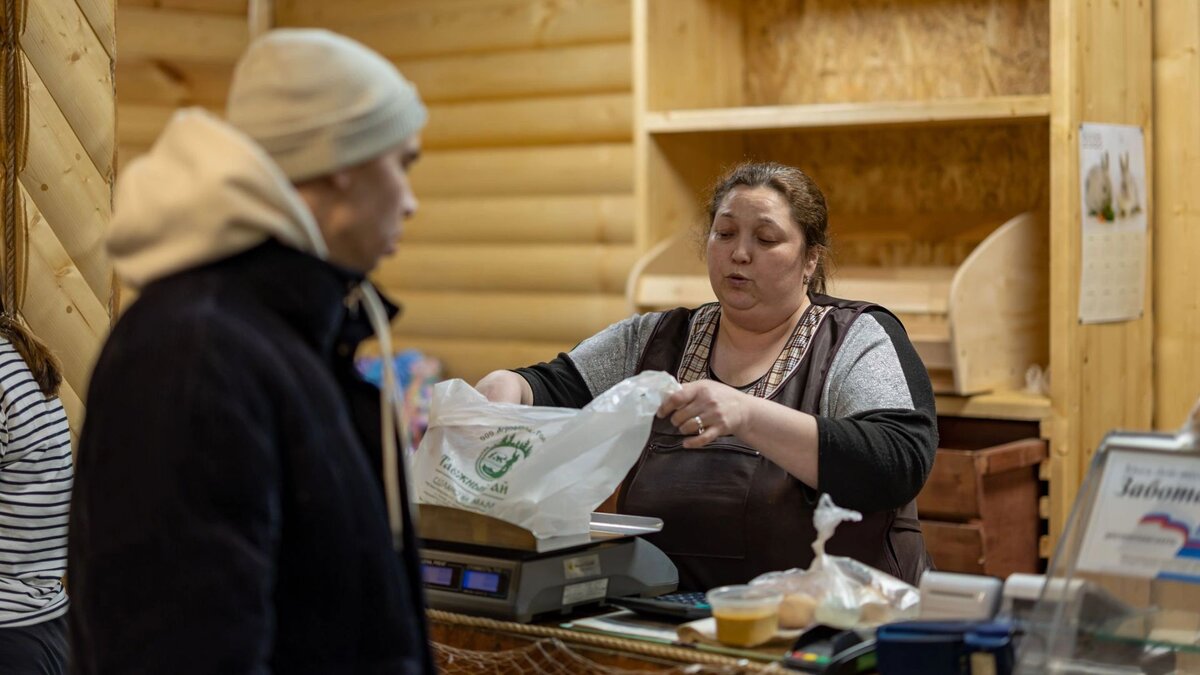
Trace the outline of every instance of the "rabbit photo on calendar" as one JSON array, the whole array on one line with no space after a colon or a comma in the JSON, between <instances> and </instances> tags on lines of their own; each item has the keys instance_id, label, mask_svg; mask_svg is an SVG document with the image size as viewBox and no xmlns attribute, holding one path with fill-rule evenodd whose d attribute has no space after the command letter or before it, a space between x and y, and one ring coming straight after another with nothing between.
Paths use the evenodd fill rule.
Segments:
<instances>
[{"instance_id":1,"label":"rabbit photo on calendar","mask_svg":"<svg viewBox=\"0 0 1200 675\"><path fill-rule=\"evenodd\" d=\"M1139 196L1139 187L1137 181L1130 168L1129 154L1126 152L1121 154L1119 158L1120 180L1117 196L1117 215L1122 218L1131 216L1142 211Z\"/></svg>"},{"instance_id":2,"label":"rabbit photo on calendar","mask_svg":"<svg viewBox=\"0 0 1200 675\"><path fill-rule=\"evenodd\" d=\"M1112 206L1113 192L1112 183L1109 171L1109 155L1105 151L1099 162L1090 167L1086 176L1085 187L1085 203L1089 216L1095 216L1102 220L1111 221L1115 220Z\"/></svg>"}]
</instances>

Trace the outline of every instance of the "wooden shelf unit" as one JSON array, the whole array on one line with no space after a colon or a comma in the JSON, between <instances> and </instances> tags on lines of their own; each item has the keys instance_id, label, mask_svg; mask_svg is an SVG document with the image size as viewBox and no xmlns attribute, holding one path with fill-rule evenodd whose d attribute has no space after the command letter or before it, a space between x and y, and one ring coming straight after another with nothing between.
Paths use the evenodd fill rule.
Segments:
<instances>
[{"instance_id":1,"label":"wooden shelf unit","mask_svg":"<svg viewBox=\"0 0 1200 675\"><path fill-rule=\"evenodd\" d=\"M1078 125L1084 121L1143 125L1151 148L1151 10L1147 3L1077 3L1067 0L1008 0L917 2L882 0L633 0L635 247L640 256L626 291L637 307L689 305L712 297L702 263L684 232L703 227L704 196L719 174L745 159L780 161L806 170L827 195L836 277L849 282L867 268L957 270L1001 222L1025 212L1047 224L1040 237L1044 283L1036 325L1005 326L997 336L1021 333L1039 345L1038 364L1051 367L1051 395L1046 397L1013 393L1020 385L971 396L938 396L941 415L1038 422L1049 443L1050 537L1058 536L1094 446L1113 427L1149 428L1153 391L1150 382L1111 387L1112 372L1150 373L1153 321L1149 291L1144 318L1118 325L1082 326L1076 321L1081 257ZM945 335L936 325L908 325L918 347L947 360ZM1004 293L1003 283L988 292Z\"/></svg>"},{"instance_id":2,"label":"wooden shelf unit","mask_svg":"<svg viewBox=\"0 0 1200 675\"><path fill-rule=\"evenodd\" d=\"M938 265L847 266L839 268L827 282L829 295L875 302L891 310L901 319L939 394L968 395L1023 388L1027 367L1046 362L1047 274L1045 223L1032 214L1021 214L993 230L958 266ZM715 299L701 261L689 253L687 236L677 235L657 246L636 265L625 288L634 312L700 305Z\"/></svg>"},{"instance_id":3,"label":"wooden shelf unit","mask_svg":"<svg viewBox=\"0 0 1200 675\"><path fill-rule=\"evenodd\" d=\"M896 101L735 107L730 108L688 109L646 112L645 131L652 134L689 133L723 133L741 131L828 129L843 127L856 128L934 126L977 123L996 124L1047 123L1050 113L1049 95L1017 95L930 101Z\"/></svg>"}]
</instances>

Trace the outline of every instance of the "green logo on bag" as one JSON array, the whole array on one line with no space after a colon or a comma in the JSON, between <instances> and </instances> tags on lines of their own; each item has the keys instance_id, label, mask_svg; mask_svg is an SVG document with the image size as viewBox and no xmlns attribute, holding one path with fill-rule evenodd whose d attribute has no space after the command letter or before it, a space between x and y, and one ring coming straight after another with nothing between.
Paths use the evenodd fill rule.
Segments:
<instances>
[{"instance_id":1,"label":"green logo on bag","mask_svg":"<svg viewBox=\"0 0 1200 675\"><path fill-rule=\"evenodd\" d=\"M531 440L517 441L514 434L509 434L491 446L479 456L474 467L480 476L488 480L495 480L502 477L521 459L529 456L532 451L532 444Z\"/></svg>"}]
</instances>

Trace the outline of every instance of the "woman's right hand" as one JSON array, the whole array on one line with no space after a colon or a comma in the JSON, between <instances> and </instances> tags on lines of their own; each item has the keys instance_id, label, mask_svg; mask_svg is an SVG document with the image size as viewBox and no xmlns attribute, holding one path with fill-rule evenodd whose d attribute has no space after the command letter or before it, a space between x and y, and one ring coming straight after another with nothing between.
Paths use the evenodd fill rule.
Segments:
<instances>
[{"instance_id":1,"label":"woman's right hand","mask_svg":"<svg viewBox=\"0 0 1200 675\"><path fill-rule=\"evenodd\" d=\"M498 370L490 373L476 383L475 388L490 401L495 402L517 403L528 405L533 405L533 395L532 390L525 378L512 371L504 370Z\"/></svg>"}]
</instances>

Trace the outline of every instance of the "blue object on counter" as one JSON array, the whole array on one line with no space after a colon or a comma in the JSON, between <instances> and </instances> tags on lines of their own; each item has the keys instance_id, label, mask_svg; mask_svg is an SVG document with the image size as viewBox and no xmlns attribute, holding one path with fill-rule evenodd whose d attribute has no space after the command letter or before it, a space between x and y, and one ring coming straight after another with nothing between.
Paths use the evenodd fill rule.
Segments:
<instances>
[{"instance_id":1,"label":"blue object on counter","mask_svg":"<svg viewBox=\"0 0 1200 675\"><path fill-rule=\"evenodd\" d=\"M992 661L996 667L995 672L999 675L1011 674L1013 666L1012 639L1012 625L1005 622L951 621L910 621L881 626L876 633L878 664L880 675L969 675L971 671L971 654L979 653Z\"/></svg>"}]
</instances>

